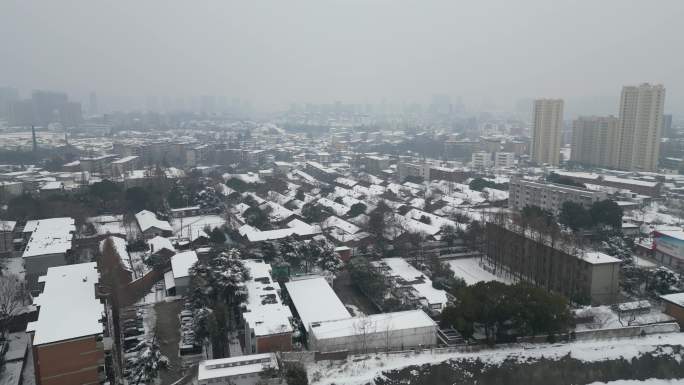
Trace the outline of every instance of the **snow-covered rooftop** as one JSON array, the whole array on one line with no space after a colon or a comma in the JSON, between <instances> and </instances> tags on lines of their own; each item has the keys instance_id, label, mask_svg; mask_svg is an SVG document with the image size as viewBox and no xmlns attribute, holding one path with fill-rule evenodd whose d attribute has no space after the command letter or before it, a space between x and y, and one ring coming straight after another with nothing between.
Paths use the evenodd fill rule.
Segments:
<instances>
[{"instance_id":1,"label":"snow-covered rooftop","mask_svg":"<svg viewBox=\"0 0 684 385\"><path fill-rule=\"evenodd\" d=\"M280 239L293 235L305 236L320 233L320 230L316 227L310 225L298 219L294 219L286 224L290 227L280 229L261 231L256 228L246 224L240 227L237 231L242 235L247 237L250 242L255 242Z\"/></svg>"},{"instance_id":2,"label":"snow-covered rooftop","mask_svg":"<svg viewBox=\"0 0 684 385\"><path fill-rule=\"evenodd\" d=\"M352 336L360 334L362 330L366 333L371 333L375 331L388 333L402 330L429 327L436 327L436 323L422 310L411 310L406 311L387 313L382 313L373 315L321 322L312 326L311 332L318 340ZM373 330L367 330L370 324Z\"/></svg>"},{"instance_id":3,"label":"snow-covered rooftop","mask_svg":"<svg viewBox=\"0 0 684 385\"><path fill-rule=\"evenodd\" d=\"M175 249L171 241L167 238L159 236L157 236L147 241L148 247L149 245L151 253L156 253L162 249L166 249L173 252Z\"/></svg>"},{"instance_id":4,"label":"snow-covered rooftop","mask_svg":"<svg viewBox=\"0 0 684 385\"><path fill-rule=\"evenodd\" d=\"M245 306L247 310L243 313L243 317L253 330L256 336L261 336L291 332L293 331L290 321L292 315L289 307L283 304L278 290L279 286L273 280L271 276L271 266L260 260L245 260L244 265L249 270L251 279L245 283L248 294L248 298Z\"/></svg>"},{"instance_id":5,"label":"snow-covered rooftop","mask_svg":"<svg viewBox=\"0 0 684 385\"><path fill-rule=\"evenodd\" d=\"M359 227L336 216L330 216L325 220L321 223L321 227L324 228L335 227L345 231L346 233L350 234L354 234L360 231Z\"/></svg>"},{"instance_id":6,"label":"snow-covered rooftop","mask_svg":"<svg viewBox=\"0 0 684 385\"><path fill-rule=\"evenodd\" d=\"M296 309L303 324L307 330L312 323L326 321L349 318L351 315L327 282L323 277L313 277L288 282L285 284L291 299Z\"/></svg>"},{"instance_id":7,"label":"snow-covered rooftop","mask_svg":"<svg viewBox=\"0 0 684 385\"><path fill-rule=\"evenodd\" d=\"M75 232L75 222L73 218L66 217L54 218L28 221L23 232L33 232L23 253L23 258L28 258L43 255L65 253L72 248L72 244L73 232Z\"/></svg>"},{"instance_id":8,"label":"snow-covered rooftop","mask_svg":"<svg viewBox=\"0 0 684 385\"><path fill-rule=\"evenodd\" d=\"M659 298L661 298L666 301L673 303L680 306L684 307L684 292L680 293L675 293L671 294L663 295Z\"/></svg>"},{"instance_id":9,"label":"snow-covered rooftop","mask_svg":"<svg viewBox=\"0 0 684 385\"><path fill-rule=\"evenodd\" d=\"M684 241L684 231L678 230L666 230L662 231L658 231L658 233L666 236L669 237Z\"/></svg>"},{"instance_id":10,"label":"snow-covered rooftop","mask_svg":"<svg viewBox=\"0 0 684 385\"><path fill-rule=\"evenodd\" d=\"M45 283L43 293L34 298L34 304L40 307L38 321L29 323L28 330L35 332L33 345L40 345L103 333L103 326L100 321L105 310L103 306L95 296L95 285L99 280L99 275L94 262L48 268L46 276L40 277L40 281Z\"/></svg>"},{"instance_id":11,"label":"snow-covered rooftop","mask_svg":"<svg viewBox=\"0 0 684 385\"><path fill-rule=\"evenodd\" d=\"M140 228L143 232L151 228L157 228L163 231L172 231L172 227L167 221L159 220L155 214L147 210L143 210L136 214L135 216Z\"/></svg>"},{"instance_id":12,"label":"snow-covered rooftop","mask_svg":"<svg viewBox=\"0 0 684 385\"><path fill-rule=\"evenodd\" d=\"M587 252L583 254L578 255L578 257L589 263L594 264L620 263L621 261L620 259L613 257L601 252L597 251L593 251L591 252Z\"/></svg>"},{"instance_id":13,"label":"snow-covered rooftop","mask_svg":"<svg viewBox=\"0 0 684 385\"><path fill-rule=\"evenodd\" d=\"M278 368L276 357L274 353L259 354L201 361L198 366L197 380L201 381L240 376L251 375L262 372L265 368Z\"/></svg>"},{"instance_id":14,"label":"snow-covered rooftop","mask_svg":"<svg viewBox=\"0 0 684 385\"><path fill-rule=\"evenodd\" d=\"M189 276L189 269L198 261L197 254L192 250L175 254L171 259L171 264L174 278L180 278Z\"/></svg>"}]
</instances>

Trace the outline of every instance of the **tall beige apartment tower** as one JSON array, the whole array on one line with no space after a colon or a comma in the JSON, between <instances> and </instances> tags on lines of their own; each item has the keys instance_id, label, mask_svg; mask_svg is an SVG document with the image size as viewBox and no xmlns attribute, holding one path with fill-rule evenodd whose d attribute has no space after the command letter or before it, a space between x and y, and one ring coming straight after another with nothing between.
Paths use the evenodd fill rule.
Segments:
<instances>
[{"instance_id":1,"label":"tall beige apartment tower","mask_svg":"<svg viewBox=\"0 0 684 385\"><path fill-rule=\"evenodd\" d=\"M533 134L531 146L531 157L534 162L541 164L546 163L552 165L558 165L560 162L560 150L562 134L563 110L563 99L539 99L534 101L533 116Z\"/></svg>"},{"instance_id":2,"label":"tall beige apartment tower","mask_svg":"<svg viewBox=\"0 0 684 385\"><path fill-rule=\"evenodd\" d=\"M613 116L601 117L603 116L591 116L587 117L579 117L573 123L571 154L571 160L575 162L587 165L611 168L617 168L619 148L619 119Z\"/></svg>"},{"instance_id":3,"label":"tall beige apartment tower","mask_svg":"<svg viewBox=\"0 0 684 385\"><path fill-rule=\"evenodd\" d=\"M645 83L638 86L623 86L621 97L619 115L620 148L617 168L635 171L657 171L665 96L665 88L661 85L652 85Z\"/></svg>"}]
</instances>

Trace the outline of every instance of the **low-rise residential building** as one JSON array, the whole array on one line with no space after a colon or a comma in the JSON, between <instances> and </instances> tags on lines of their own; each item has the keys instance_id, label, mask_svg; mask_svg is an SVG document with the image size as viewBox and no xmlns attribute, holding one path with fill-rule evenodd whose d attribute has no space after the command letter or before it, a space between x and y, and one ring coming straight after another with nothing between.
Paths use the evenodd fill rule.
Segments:
<instances>
[{"instance_id":1,"label":"low-rise residential building","mask_svg":"<svg viewBox=\"0 0 684 385\"><path fill-rule=\"evenodd\" d=\"M487 152L479 151L481 152L476 152L472 154L471 164L473 168L480 169L489 168L493 165L492 161L492 157L491 153Z\"/></svg>"},{"instance_id":2,"label":"low-rise residential building","mask_svg":"<svg viewBox=\"0 0 684 385\"><path fill-rule=\"evenodd\" d=\"M167 292L171 290L171 294L178 295L184 295L188 290L190 283L190 275L189 270L198 260L196 252L192 250L176 253L171 258L171 270L165 274L165 283Z\"/></svg>"},{"instance_id":3,"label":"low-rise residential building","mask_svg":"<svg viewBox=\"0 0 684 385\"><path fill-rule=\"evenodd\" d=\"M494 167L499 168L510 168L514 167L515 163L515 154L511 152L496 152L494 156Z\"/></svg>"},{"instance_id":4,"label":"low-rise residential building","mask_svg":"<svg viewBox=\"0 0 684 385\"><path fill-rule=\"evenodd\" d=\"M285 285L288 293L294 307L305 329L309 332L313 324L333 320L350 318L351 316L349 312L328 283L324 277L314 276L289 281Z\"/></svg>"},{"instance_id":5,"label":"low-rise residential building","mask_svg":"<svg viewBox=\"0 0 684 385\"><path fill-rule=\"evenodd\" d=\"M294 330L291 323L292 314L288 306L284 305L279 290L279 285L271 278L271 265L259 260L245 260L244 264L250 273L250 279L246 282L247 298L242 315L245 326L245 350L247 354L264 353L282 351L288 351L292 349L292 334Z\"/></svg>"},{"instance_id":6,"label":"low-rise residential building","mask_svg":"<svg viewBox=\"0 0 684 385\"><path fill-rule=\"evenodd\" d=\"M35 291L38 277L47 273L48 268L60 266L67 264L67 255L71 252L73 235L76 229L74 218L62 217L27 221L24 230L24 237L28 239L27 243L22 256L26 273L26 278L31 289Z\"/></svg>"},{"instance_id":7,"label":"low-rise residential building","mask_svg":"<svg viewBox=\"0 0 684 385\"><path fill-rule=\"evenodd\" d=\"M149 239L159 236L167 237L172 235L172 228L168 221L161 220L157 218L156 214L147 210L139 211L135 216L140 230L144 238Z\"/></svg>"},{"instance_id":8,"label":"low-rise residential building","mask_svg":"<svg viewBox=\"0 0 684 385\"><path fill-rule=\"evenodd\" d=\"M430 165L426 164L411 163L405 162L398 162L397 167L399 181L402 182L408 178L424 180L428 179L430 176Z\"/></svg>"},{"instance_id":9,"label":"low-rise residential building","mask_svg":"<svg viewBox=\"0 0 684 385\"><path fill-rule=\"evenodd\" d=\"M448 298L447 293L443 290L434 288L430 279L417 269L411 265L403 258L396 257L394 258L385 258L377 262L373 262L374 266L385 276L389 283L395 296L405 304L419 307L431 314L439 314L448 305Z\"/></svg>"},{"instance_id":10,"label":"low-rise residential building","mask_svg":"<svg viewBox=\"0 0 684 385\"><path fill-rule=\"evenodd\" d=\"M370 155L366 155L360 158L360 162L366 172L373 173L377 174L378 173L389 168L390 164L390 160L388 156Z\"/></svg>"},{"instance_id":11,"label":"low-rise residential building","mask_svg":"<svg viewBox=\"0 0 684 385\"><path fill-rule=\"evenodd\" d=\"M264 377L262 373L268 369L273 369L271 373L277 374L278 367L278 361L274 353L249 355L218 359L208 360L200 362L198 368L198 385L253 385L265 383L268 384L277 384L279 379L275 377L270 379Z\"/></svg>"},{"instance_id":12,"label":"low-rise residential building","mask_svg":"<svg viewBox=\"0 0 684 385\"><path fill-rule=\"evenodd\" d=\"M38 309L38 320L28 324L27 332L32 333L33 357L37 384L44 385L102 384L105 380L105 349L111 347L111 340L106 333L105 307L96 296L96 286L100 280L95 262L55 267L50 267L40 279L44 286L42 293L33 300Z\"/></svg>"},{"instance_id":13,"label":"low-rise residential building","mask_svg":"<svg viewBox=\"0 0 684 385\"><path fill-rule=\"evenodd\" d=\"M559 214L562 208L563 203L568 201L580 204L587 207L598 201L605 200L607 196L606 192L590 190L584 188L558 184L532 181L515 177L510 179L509 190L509 198L508 203L510 208L521 210L527 206L536 206L549 211L555 215Z\"/></svg>"},{"instance_id":14,"label":"low-rise residential building","mask_svg":"<svg viewBox=\"0 0 684 385\"><path fill-rule=\"evenodd\" d=\"M325 166L320 163L313 161L307 161L305 168L306 172L321 181L328 183L333 183L335 179L339 176L337 172L333 169Z\"/></svg>"},{"instance_id":15,"label":"low-rise residential building","mask_svg":"<svg viewBox=\"0 0 684 385\"><path fill-rule=\"evenodd\" d=\"M452 168L436 166L431 166L429 169L429 180L442 180L452 182L460 183L465 181L470 177L470 173L458 168Z\"/></svg>"},{"instance_id":16,"label":"low-rise residential building","mask_svg":"<svg viewBox=\"0 0 684 385\"><path fill-rule=\"evenodd\" d=\"M662 299L665 305L664 313L671 316L676 319L680 326L680 327L684 326L684 293L675 293L671 294L663 295L660 298Z\"/></svg>"},{"instance_id":17,"label":"low-rise residential building","mask_svg":"<svg viewBox=\"0 0 684 385\"><path fill-rule=\"evenodd\" d=\"M123 176L125 174L129 173L138 168L140 163L138 156L131 155L122 158L111 162L112 170L112 176L116 178Z\"/></svg>"},{"instance_id":18,"label":"low-rise residential building","mask_svg":"<svg viewBox=\"0 0 684 385\"><path fill-rule=\"evenodd\" d=\"M422 309L372 315L320 322L312 325L309 342L311 350L323 352L345 351L356 352L362 352L380 350L401 350L430 347L437 344L436 323Z\"/></svg>"},{"instance_id":19,"label":"low-rise residential building","mask_svg":"<svg viewBox=\"0 0 684 385\"><path fill-rule=\"evenodd\" d=\"M492 265L497 266L497 273L515 281L524 281L566 296L576 302L589 302L593 304L613 304L619 299L619 280L621 260L597 251L587 251L557 242L552 245L543 236L532 238L525 235L513 225L487 223L485 248L486 254Z\"/></svg>"},{"instance_id":20,"label":"low-rise residential building","mask_svg":"<svg viewBox=\"0 0 684 385\"><path fill-rule=\"evenodd\" d=\"M673 267L679 270L684 269L684 231L676 230L664 231L655 231L653 235L654 243L653 258L665 265Z\"/></svg>"}]
</instances>

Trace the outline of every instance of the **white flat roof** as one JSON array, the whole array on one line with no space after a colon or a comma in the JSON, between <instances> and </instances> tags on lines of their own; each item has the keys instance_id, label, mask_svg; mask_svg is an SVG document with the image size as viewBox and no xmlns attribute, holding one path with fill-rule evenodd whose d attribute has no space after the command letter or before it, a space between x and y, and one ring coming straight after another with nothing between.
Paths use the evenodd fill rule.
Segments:
<instances>
[{"instance_id":1,"label":"white flat roof","mask_svg":"<svg viewBox=\"0 0 684 385\"><path fill-rule=\"evenodd\" d=\"M197 254L193 250L178 253L171 257L171 264L174 278L178 278L187 277L189 274L189 269L198 261Z\"/></svg>"},{"instance_id":2,"label":"white flat roof","mask_svg":"<svg viewBox=\"0 0 684 385\"><path fill-rule=\"evenodd\" d=\"M286 288L304 326L308 330L311 323L349 318L350 314L323 276L292 281L286 283Z\"/></svg>"},{"instance_id":3,"label":"white flat roof","mask_svg":"<svg viewBox=\"0 0 684 385\"><path fill-rule=\"evenodd\" d=\"M364 333L371 334L375 332L391 332L400 330L421 328L428 327L436 327L436 323L422 310L410 310L408 311L376 314L365 317L358 317L322 322L311 327L311 332L318 340L352 336L360 334L362 329Z\"/></svg>"},{"instance_id":4,"label":"white flat roof","mask_svg":"<svg viewBox=\"0 0 684 385\"><path fill-rule=\"evenodd\" d=\"M208 379L232 377L248 374L258 373L269 367L277 368L278 366L275 353L266 353L260 354L241 356L211 360L201 361L198 366L198 380L204 380Z\"/></svg>"},{"instance_id":5,"label":"white flat roof","mask_svg":"<svg viewBox=\"0 0 684 385\"><path fill-rule=\"evenodd\" d=\"M580 254L578 257L589 263L594 264L619 263L622 261L620 259L613 257L601 252L594 251L592 252L587 252L583 255Z\"/></svg>"},{"instance_id":6,"label":"white flat roof","mask_svg":"<svg viewBox=\"0 0 684 385\"><path fill-rule=\"evenodd\" d=\"M271 265L259 260L244 260L244 265L249 269L251 278L245 284L247 289L248 295L246 306L247 311L243 312L243 317L253 330L256 336L261 336L291 332L294 331L290 322L292 314L288 306L284 305L278 292L278 284L274 282L271 276Z\"/></svg>"},{"instance_id":7,"label":"white flat roof","mask_svg":"<svg viewBox=\"0 0 684 385\"><path fill-rule=\"evenodd\" d=\"M38 320L30 323L28 329L35 332L33 345L39 345L99 334L103 333L103 325L99 322L105 311L104 307L95 296L95 285L99 280L99 275L94 262L48 268L46 275L41 277L41 281L45 283L43 293L34 298L33 304L40 307Z\"/></svg>"},{"instance_id":8,"label":"white flat roof","mask_svg":"<svg viewBox=\"0 0 684 385\"><path fill-rule=\"evenodd\" d=\"M23 258L27 258L41 255L65 253L72 248L72 244L73 232L75 232L75 223L74 218L64 217L28 221L23 232L33 232L23 253Z\"/></svg>"}]
</instances>

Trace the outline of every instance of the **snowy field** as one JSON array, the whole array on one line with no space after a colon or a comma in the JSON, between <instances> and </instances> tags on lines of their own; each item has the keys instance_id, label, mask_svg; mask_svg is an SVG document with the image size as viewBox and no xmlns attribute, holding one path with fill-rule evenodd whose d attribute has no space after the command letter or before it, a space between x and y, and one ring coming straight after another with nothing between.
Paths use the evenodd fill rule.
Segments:
<instances>
[{"instance_id":1,"label":"snowy field","mask_svg":"<svg viewBox=\"0 0 684 385\"><path fill-rule=\"evenodd\" d=\"M646 353L672 357L678 361L682 359L681 354L673 357L674 351L668 345L684 345L684 334L678 333L657 334L644 337L576 342L562 344L520 344L512 348L510 347L466 353L462 352L440 353L436 352L408 353L389 355L379 354L352 356L345 361L321 361L307 366L308 376L312 385L334 384L359 385L371 382L383 372L402 368L413 365L437 364L450 360L474 360L479 359L488 364L496 365L511 359L523 363L543 358L550 359L560 359L567 355L583 362L594 362L624 358L630 360Z\"/></svg>"},{"instance_id":2,"label":"snowy field","mask_svg":"<svg viewBox=\"0 0 684 385\"><path fill-rule=\"evenodd\" d=\"M448 262L450 269L454 272L456 277L460 277L465 281L467 285L473 285L482 281L486 282L493 281L497 281L509 284L514 283L509 279L495 275L483 268L480 264L480 258L474 257L469 258L449 260Z\"/></svg>"},{"instance_id":3,"label":"snowy field","mask_svg":"<svg viewBox=\"0 0 684 385\"><path fill-rule=\"evenodd\" d=\"M198 216L193 216L173 219L172 224L174 235L187 238L194 239L203 231L205 227L214 228L223 226L226 222L224 218L219 215L202 215Z\"/></svg>"}]
</instances>

